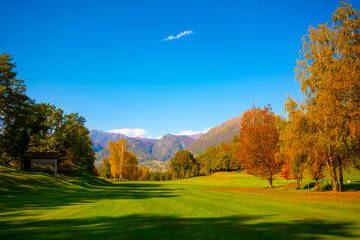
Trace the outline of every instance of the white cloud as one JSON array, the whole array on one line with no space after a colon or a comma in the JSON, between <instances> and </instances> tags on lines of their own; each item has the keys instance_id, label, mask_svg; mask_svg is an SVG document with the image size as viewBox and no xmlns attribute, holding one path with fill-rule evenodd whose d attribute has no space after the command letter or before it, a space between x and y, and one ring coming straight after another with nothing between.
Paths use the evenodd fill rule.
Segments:
<instances>
[{"instance_id":1,"label":"white cloud","mask_svg":"<svg viewBox=\"0 0 360 240\"><path fill-rule=\"evenodd\" d=\"M192 135L201 133L205 133L209 131L211 129L208 127L206 128L203 129L205 130L196 131L190 130L186 130L179 133L175 133L174 135Z\"/></svg>"},{"instance_id":2,"label":"white cloud","mask_svg":"<svg viewBox=\"0 0 360 240\"><path fill-rule=\"evenodd\" d=\"M157 137L156 138L156 139L160 139L164 136L162 135Z\"/></svg>"},{"instance_id":3,"label":"white cloud","mask_svg":"<svg viewBox=\"0 0 360 240\"><path fill-rule=\"evenodd\" d=\"M186 35L188 35L194 33L193 31L186 31L182 32L175 36L172 36L172 35L162 40L165 41L172 40L181 38L182 37Z\"/></svg>"},{"instance_id":4,"label":"white cloud","mask_svg":"<svg viewBox=\"0 0 360 240\"><path fill-rule=\"evenodd\" d=\"M121 129L117 129L109 130L108 132L112 133L116 133L123 134L129 137L138 137L143 136L148 132L144 129L134 128L133 129L127 128L123 128Z\"/></svg>"}]
</instances>

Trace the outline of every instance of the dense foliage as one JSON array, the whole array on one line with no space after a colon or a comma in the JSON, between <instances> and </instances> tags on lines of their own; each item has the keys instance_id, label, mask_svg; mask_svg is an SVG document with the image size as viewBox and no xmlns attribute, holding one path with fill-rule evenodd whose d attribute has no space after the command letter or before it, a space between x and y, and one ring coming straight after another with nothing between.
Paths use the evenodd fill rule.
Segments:
<instances>
[{"instance_id":1,"label":"dense foliage","mask_svg":"<svg viewBox=\"0 0 360 240\"><path fill-rule=\"evenodd\" d=\"M170 165L171 171L172 174L174 179L180 179L187 178L199 175L199 165L192 153L186 150L179 150L175 155L170 161Z\"/></svg>"},{"instance_id":2,"label":"dense foliage","mask_svg":"<svg viewBox=\"0 0 360 240\"><path fill-rule=\"evenodd\" d=\"M360 153L360 49L360 13L353 9L350 4L344 3L333 14L331 24L319 24L317 28L311 27L307 36L303 37L303 46L296 70L296 77L301 86L301 90L304 95L304 100L299 102L289 97L285 105L288 115L284 133L282 137L286 155L297 169L305 169L300 166L306 164L311 175L316 181L324 176L322 169L326 166L329 172L332 184L332 191L343 191L343 174L344 168L354 163L357 165Z\"/></svg>"},{"instance_id":3,"label":"dense foliage","mask_svg":"<svg viewBox=\"0 0 360 240\"><path fill-rule=\"evenodd\" d=\"M12 161L17 161L22 158L25 151L27 150L29 141L29 133L31 130L31 125L29 117L31 113L33 101L29 99L26 94L26 87L23 80L19 79L16 79L17 72L15 70L16 64L11 62L12 58L4 52L0 57L0 158L3 164Z\"/></svg>"},{"instance_id":4,"label":"dense foliage","mask_svg":"<svg viewBox=\"0 0 360 240\"><path fill-rule=\"evenodd\" d=\"M136 156L131 152L127 150L127 143L126 139L120 139L116 142L110 141L109 144L109 152L110 152L108 161L110 165L111 174L114 178L118 178L118 180L136 180L138 172L138 162Z\"/></svg>"},{"instance_id":5,"label":"dense foliage","mask_svg":"<svg viewBox=\"0 0 360 240\"><path fill-rule=\"evenodd\" d=\"M91 141L88 130L85 126L85 119L76 113L68 114L64 114L64 111L50 104L38 103L26 96L26 88L23 80L16 79L15 65L9 55L4 54L0 56L0 158L2 164L12 164L20 167L26 151L35 152L42 152L53 151L59 153L59 171L64 173L77 169L92 171L94 168L93 164L95 159Z\"/></svg>"},{"instance_id":6,"label":"dense foliage","mask_svg":"<svg viewBox=\"0 0 360 240\"><path fill-rule=\"evenodd\" d=\"M208 147L206 151L200 154L197 158L200 165L200 172L199 170L200 175L209 175L219 171L235 171L240 170L240 167L238 159L236 157L237 152L239 147L238 142L238 136L234 135L232 140L230 143L226 143L222 142L220 146Z\"/></svg>"},{"instance_id":7,"label":"dense foliage","mask_svg":"<svg viewBox=\"0 0 360 240\"><path fill-rule=\"evenodd\" d=\"M269 181L269 187L271 187L276 174L279 173L282 167L283 163L282 159L278 157L278 153L279 133L276 124L276 119L275 114L271 111L271 107L267 106L262 109L254 107L243 114L239 137L239 145L238 158L241 164L248 173Z\"/></svg>"}]
</instances>

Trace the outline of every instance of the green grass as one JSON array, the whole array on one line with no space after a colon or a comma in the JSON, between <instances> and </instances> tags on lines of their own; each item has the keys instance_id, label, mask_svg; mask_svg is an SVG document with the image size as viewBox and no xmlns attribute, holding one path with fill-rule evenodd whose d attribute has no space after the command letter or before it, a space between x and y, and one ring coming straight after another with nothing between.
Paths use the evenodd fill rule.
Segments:
<instances>
[{"instance_id":1,"label":"green grass","mask_svg":"<svg viewBox=\"0 0 360 240\"><path fill-rule=\"evenodd\" d=\"M280 189L266 190L267 182L242 173L217 173L211 176L164 182L130 182L114 184L90 177L83 179L56 179L46 174L18 172L9 168L0 167L0 239L190 239L327 239L360 238L360 194L359 190L360 182L359 172L353 172L345 175L345 181L352 181L347 186L348 192L339 193L307 191L303 182L303 190L292 190ZM260 188L256 190L234 191L224 191L236 188ZM275 180L280 187L286 184L286 180Z\"/></svg>"}]
</instances>

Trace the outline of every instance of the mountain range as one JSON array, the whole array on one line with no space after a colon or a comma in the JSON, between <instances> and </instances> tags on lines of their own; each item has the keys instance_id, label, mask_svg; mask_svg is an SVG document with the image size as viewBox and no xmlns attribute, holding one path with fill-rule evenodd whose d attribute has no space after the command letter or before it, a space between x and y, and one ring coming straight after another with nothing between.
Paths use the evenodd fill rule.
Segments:
<instances>
[{"instance_id":1,"label":"mountain range","mask_svg":"<svg viewBox=\"0 0 360 240\"><path fill-rule=\"evenodd\" d=\"M97 130L91 130L90 134L93 144L92 146L96 154L96 159L95 166L101 166L101 160L109 156L109 151L107 150L109 141L116 141L120 139L127 139L128 150L132 152L137 156L139 163L153 161L151 160L160 161L166 161L173 157L178 150L185 149L191 151L195 156L204 151L205 151L207 147L215 146L219 145L222 141L226 142L230 142L235 134L239 134L242 116L238 116L227 121L211 129L206 134L184 135L174 135L168 134L163 136L159 139L150 139L139 137L129 137L123 134L113 133Z\"/></svg>"},{"instance_id":2,"label":"mountain range","mask_svg":"<svg viewBox=\"0 0 360 240\"><path fill-rule=\"evenodd\" d=\"M149 160L166 161L173 157L178 150L184 149L194 142L199 135L174 135L168 134L163 136L159 139L150 139L139 137L128 137L123 134L106 132L97 130L91 130L90 134L93 144L92 146L96 154L96 159L95 166L101 166L101 160L109 156L108 146L108 142L112 141L116 141L120 139L127 139L127 144L128 150L134 153L137 157L139 162L143 162Z\"/></svg>"}]
</instances>

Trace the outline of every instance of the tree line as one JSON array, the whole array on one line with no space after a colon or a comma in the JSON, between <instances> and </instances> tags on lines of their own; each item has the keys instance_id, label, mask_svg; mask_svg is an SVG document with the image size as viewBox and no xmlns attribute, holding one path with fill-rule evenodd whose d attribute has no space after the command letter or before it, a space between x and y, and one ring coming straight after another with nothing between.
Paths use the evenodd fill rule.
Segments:
<instances>
[{"instance_id":1,"label":"tree line","mask_svg":"<svg viewBox=\"0 0 360 240\"><path fill-rule=\"evenodd\" d=\"M60 173L65 173L76 169L80 169L92 172L94 168L95 153L92 149L92 145L88 130L85 126L85 118L76 113L67 114L61 109L47 103L38 103L26 95L26 86L24 80L17 78L16 65L10 55L3 53L0 57L0 164L7 165L11 165L19 167L23 164L25 152L57 152L59 155L58 164Z\"/></svg>"},{"instance_id":2,"label":"tree line","mask_svg":"<svg viewBox=\"0 0 360 240\"><path fill-rule=\"evenodd\" d=\"M332 16L332 24L319 24L317 28L310 27L308 34L303 38L303 46L295 69L296 73L296 79L300 84L303 97L301 101L296 100L289 96L285 104L285 116L275 116L269 105L263 109L254 107L244 113L243 117L235 155L240 167L245 169L248 173L268 180L270 188L277 173L281 173L287 180L291 177L297 180L298 187L305 174L309 175L316 183L317 188L319 188L319 180L324 178L326 168L330 176L332 191L344 191L343 175L344 169L353 166L360 169L360 44L360 13L353 9L351 4L343 3ZM192 161L193 157L188 156L188 160L183 160L184 168L172 167L172 171L176 172L174 176L182 178L189 176L194 172L187 164L194 163L194 169L199 169L198 174L207 174L221 169L227 162L218 158L217 148L209 148L204 154L200 154L197 161Z\"/></svg>"}]
</instances>

